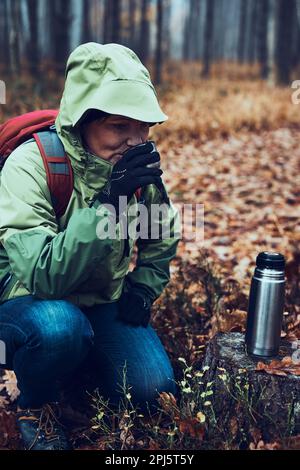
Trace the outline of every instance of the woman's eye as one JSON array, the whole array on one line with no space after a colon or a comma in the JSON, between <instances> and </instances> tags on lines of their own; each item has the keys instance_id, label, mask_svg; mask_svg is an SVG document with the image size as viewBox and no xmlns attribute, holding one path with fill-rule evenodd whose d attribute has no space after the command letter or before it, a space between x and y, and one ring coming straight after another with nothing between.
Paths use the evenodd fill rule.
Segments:
<instances>
[{"instance_id":1,"label":"woman's eye","mask_svg":"<svg viewBox=\"0 0 300 470\"><path fill-rule=\"evenodd\" d=\"M123 130L127 129L128 126L125 124L113 124L113 128L115 128L119 130ZM141 123L141 127L144 129L148 129L149 127L149 123Z\"/></svg>"}]
</instances>

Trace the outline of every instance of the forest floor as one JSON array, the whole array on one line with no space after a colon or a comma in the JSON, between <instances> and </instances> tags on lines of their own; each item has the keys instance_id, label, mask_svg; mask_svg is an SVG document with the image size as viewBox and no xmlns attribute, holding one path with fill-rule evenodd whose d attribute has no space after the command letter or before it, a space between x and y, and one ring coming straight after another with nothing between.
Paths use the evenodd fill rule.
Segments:
<instances>
[{"instance_id":1,"label":"forest floor","mask_svg":"<svg viewBox=\"0 0 300 470\"><path fill-rule=\"evenodd\" d=\"M125 400L124 407L117 415L105 407L99 396L94 396L93 402L97 407L91 424L87 424L73 411L74 425L71 430L73 443L77 449L102 449L151 449L224 448L277 449L300 448L300 436L279 437L272 442L264 442L258 429L242 444L235 439L235 431L220 442L215 442L212 436L213 425L209 401L199 400L199 378L201 374L201 363L208 340L218 331L245 331L248 295L256 257L261 250L278 251L285 255L287 263L286 272L287 280L286 301L282 336L291 341L300 338L300 164L299 106L291 104L291 89L270 88L260 81L234 80L223 80L175 82L170 86L161 88L161 106L170 119L162 126L156 126L150 136L156 143L161 154L164 179L173 203L180 208L183 203L204 205L204 238L197 241L189 240L187 231L179 243L177 255L171 266L172 279L164 292L153 306L152 324L157 331L171 359L181 392L180 400L163 393L160 398L160 412L153 417L144 417L131 407L130 400ZM21 446L14 422L15 401L18 393L13 372L4 370L0 383L0 448L15 449ZM9 116L36 108L57 107L59 93L54 93L44 101L37 92L32 109L26 101L27 89L18 89L18 99L2 113L1 122Z\"/></svg>"}]
</instances>

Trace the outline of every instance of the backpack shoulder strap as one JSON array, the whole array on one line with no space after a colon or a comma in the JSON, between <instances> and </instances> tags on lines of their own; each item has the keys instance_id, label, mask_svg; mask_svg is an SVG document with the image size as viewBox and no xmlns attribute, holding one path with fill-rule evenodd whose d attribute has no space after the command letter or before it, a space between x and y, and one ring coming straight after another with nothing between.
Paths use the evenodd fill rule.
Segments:
<instances>
[{"instance_id":1,"label":"backpack shoulder strap","mask_svg":"<svg viewBox=\"0 0 300 470\"><path fill-rule=\"evenodd\" d=\"M41 154L45 168L47 177L47 182L50 192L54 210L57 218L61 217L64 214L69 202L73 189L73 173L70 161L66 154L63 146L54 129L34 133L33 136L37 144Z\"/></svg>"}]
</instances>

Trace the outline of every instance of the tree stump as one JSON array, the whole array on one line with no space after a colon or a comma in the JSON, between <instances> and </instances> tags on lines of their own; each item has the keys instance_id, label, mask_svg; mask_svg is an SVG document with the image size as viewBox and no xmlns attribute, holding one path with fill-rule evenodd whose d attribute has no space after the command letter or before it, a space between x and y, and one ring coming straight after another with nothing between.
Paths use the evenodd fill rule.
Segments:
<instances>
[{"instance_id":1,"label":"tree stump","mask_svg":"<svg viewBox=\"0 0 300 470\"><path fill-rule=\"evenodd\" d=\"M276 364L284 357L290 356L294 351L291 343L281 340L279 355L275 358L269 359L254 359L246 354L244 335L240 333L232 332L228 333L219 333L209 342L203 364L203 392L201 396L211 404L211 412L215 422L214 431L222 438L228 440L228 436L231 436L231 442L240 442L242 448L252 442L256 442L261 439L268 442L283 438L300 433L300 376L295 375L299 370L300 365L284 369L276 368ZM259 361L271 366L267 373L263 370L256 370ZM294 370L295 374L289 373ZM259 366L264 367L261 363Z\"/></svg>"}]
</instances>

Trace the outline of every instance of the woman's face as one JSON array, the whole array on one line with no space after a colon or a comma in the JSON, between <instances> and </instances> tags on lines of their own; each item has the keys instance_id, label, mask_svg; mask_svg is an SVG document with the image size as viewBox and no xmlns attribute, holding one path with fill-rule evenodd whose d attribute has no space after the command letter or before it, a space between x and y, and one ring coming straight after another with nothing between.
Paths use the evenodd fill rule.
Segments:
<instances>
[{"instance_id":1,"label":"woman's face","mask_svg":"<svg viewBox=\"0 0 300 470\"><path fill-rule=\"evenodd\" d=\"M110 115L107 117L93 121L83 126L83 139L86 146L92 153L114 164L121 158L123 153L130 148L146 141L149 134L149 124L144 122L132 119L127 117L116 115Z\"/></svg>"}]
</instances>

